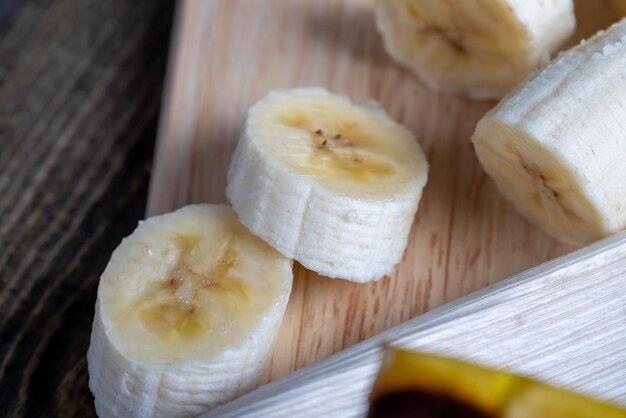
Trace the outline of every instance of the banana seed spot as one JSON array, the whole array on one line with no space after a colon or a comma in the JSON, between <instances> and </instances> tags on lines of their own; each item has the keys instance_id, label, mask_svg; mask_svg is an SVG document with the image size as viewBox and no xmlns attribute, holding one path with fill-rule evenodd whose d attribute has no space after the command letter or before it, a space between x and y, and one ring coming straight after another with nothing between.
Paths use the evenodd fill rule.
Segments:
<instances>
[{"instance_id":1,"label":"banana seed spot","mask_svg":"<svg viewBox=\"0 0 626 418\"><path fill-rule=\"evenodd\" d=\"M428 26L421 31L428 36L432 35L437 37L441 39L446 43L459 54L466 54L467 52L466 48L463 43L462 35L458 33L452 32L436 25Z\"/></svg>"},{"instance_id":2,"label":"banana seed spot","mask_svg":"<svg viewBox=\"0 0 626 418\"><path fill-rule=\"evenodd\" d=\"M296 110L280 115L280 122L287 126L299 129L307 133L311 145L316 151L311 154L308 168L315 168L315 171L321 171L347 177L360 182L368 182L377 177L392 175L396 172L391 165L376 158L363 156L363 151L370 150L378 144L379 139L363 128L361 124L347 118L340 118L320 123L318 119L304 111Z\"/></svg>"},{"instance_id":3,"label":"banana seed spot","mask_svg":"<svg viewBox=\"0 0 626 418\"><path fill-rule=\"evenodd\" d=\"M232 276L231 270L238 258L238 252L232 248L227 248L218 260L213 269L205 273L195 271L191 266L192 256L200 240L198 236L178 235L170 238L178 253L178 258L168 273L167 278L161 282L153 291L142 298L137 305L139 319L148 331L166 340L192 340L205 334L211 327L211 321L207 314L197 303L198 293L207 291L224 293L233 299L232 304L240 305L247 303L249 299L245 284Z\"/></svg>"}]
</instances>

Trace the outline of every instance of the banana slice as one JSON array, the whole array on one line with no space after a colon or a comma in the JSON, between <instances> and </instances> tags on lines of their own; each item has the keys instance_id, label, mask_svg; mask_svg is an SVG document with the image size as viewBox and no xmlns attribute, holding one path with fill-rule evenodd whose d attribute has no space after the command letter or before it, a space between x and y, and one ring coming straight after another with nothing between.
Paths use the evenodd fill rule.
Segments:
<instances>
[{"instance_id":1,"label":"banana slice","mask_svg":"<svg viewBox=\"0 0 626 418\"><path fill-rule=\"evenodd\" d=\"M558 239L571 244L585 244L624 228L626 224L626 99L626 19L558 57L544 69L535 74L482 119L477 126L473 139L477 155L487 173L492 177L502 194L516 205L519 211Z\"/></svg>"},{"instance_id":2,"label":"banana slice","mask_svg":"<svg viewBox=\"0 0 626 418\"><path fill-rule=\"evenodd\" d=\"M620 16L626 16L626 0L611 0L613 7Z\"/></svg>"},{"instance_id":3,"label":"banana slice","mask_svg":"<svg viewBox=\"0 0 626 418\"><path fill-rule=\"evenodd\" d=\"M375 4L376 23L391 56L411 69L432 89L466 94L472 98L500 98L509 91L529 73L547 60L549 55L573 32L575 25L572 0L377 0Z\"/></svg>"},{"instance_id":4,"label":"banana slice","mask_svg":"<svg viewBox=\"0 0 626 418\"><path fill-rule=\"evenodd\" d=\"M115 250L100 282L90 346L88 352L89 386L95 398L96 413L101 417L194 416L257 386L268 364L274 340L287 303L292 281L291 262L245 229L228 206L195 205L146 220Z\"/></svg>"},{"instance_id":5,"label":"banana slice","mask_svg":"<svg viewBox=\"0 0 626 418\"><path fill-rule=\"evenodd\" d=\"M411 133L385 115L382 110L357 106L344 97L332 94L320 87L272 92L250 109L244 130L229 169L226 194L241 222L284 255L323 275L363 282L378 279L391 273L402 257L410 229L427 177L427 162L421 149Z\"/></svg>"}]
</instances>

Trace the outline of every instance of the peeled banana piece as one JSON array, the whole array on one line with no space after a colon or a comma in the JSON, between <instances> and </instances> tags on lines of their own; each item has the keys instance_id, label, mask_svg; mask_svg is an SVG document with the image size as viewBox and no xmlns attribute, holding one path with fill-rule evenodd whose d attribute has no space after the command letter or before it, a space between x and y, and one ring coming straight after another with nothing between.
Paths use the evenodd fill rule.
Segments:
<instances>
[{"instance_id":1,"label":"peeled banana piece","mask_svg":"<svg viewBox=\"0 0 626 418\"><path fill-rule=\"evenodd\" d=\"M503 371L493 370L450 358L402 350L387 350L382 368L374 385L368 418L415 417L446 418L626 418L626 409L606 403Z\"/></svg>"},{"instance_id":2,"label":"peeled banana piece","mask_svg":"<svg viewBox=\"0 0 626 418\"><path fill-rule=\"evenodd\" d=\"M547 61L549 56L571 35L575 27L575 19L572 0L375 0L375 13L377 28L382 35L387 50L392 57L409 68L432 89L464 94L476 99L500 98L510 91L532 71Z\"/></svg>"},{"instance_id":3,"label":"peeled banana piece","mask_svg":"<svg viewBox=\"0 0 626 418\"><path fill-rule=\"evenodd\" d=\"M291 262L245 229L228 206L216 205L192 205L168 214L147 219L115 250L100 280L90 346L88 352L89 386L95 398L96 411L99 417L174 417L195 416L258 386L269 361L273 345L290 293L292 278Z\"/></svg>"},{"instance_id":4,"label":"peeled banana piece","mask_svg":"<svg viewBox=\"0 0 626 418\"><path fill-rule=\"evenodd\" d=\"M244 129L229 168L226 194L240 220L254 234L260 237L285 256L296 260L306 267L326 276L361 282L379 279L390 273L403 256L411 226L427 177L427 161L414 136L404 127L393 121L379 108L354 105L348 99L319 88L304 88L271 92L250 109Z\"/></svg>"},{"instance_id":5,"label":"peeled banana piece","mask_svg":"<svg viewBox=\"0 0 626 418\"><path fill-rule=\"evenodd\" d=\"M516 206L521 213L561 241L575 245L589 243L626 227L626 18L561 55L506 97L479 122L472 138L477 155L486 172L491 176L501 193Z\"/></svg>"}]
</instances>

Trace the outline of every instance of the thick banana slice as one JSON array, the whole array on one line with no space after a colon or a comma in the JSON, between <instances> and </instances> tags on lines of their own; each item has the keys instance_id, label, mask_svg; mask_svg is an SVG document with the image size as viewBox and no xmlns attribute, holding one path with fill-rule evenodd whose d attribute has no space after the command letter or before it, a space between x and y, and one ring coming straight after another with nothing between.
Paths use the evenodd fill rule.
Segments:
<instances>
[{"instance_id":1,"label":"thick banana slice","mask_svg":"<svg viewBox=\"0 0 626 418\"><path fill-rule=\"evenodd\" d=\"M626 0L611 0L611 2L613 6L617 13L621 16L626 16Z\"/></svg>"},{"instance_id":2,"label":"thick banana slice","mask_svg":"<svg viewBox=\"0 0 626 418\"><path fill-rule=\"evenodd\" d=\"M466 94L474 98L499 98L506 94L530 72L547 60L549 55L573 32L575 25L572 0L376 0L375 9L377 27L383 36L386 48L392 57L410 68L432 89Z\"/></svg>"},{"instance_id":3,"label":"thick banana slice","mask_svg":"<svg viewBox=\"0 0 626 418\"><path fill-rule=\"evenodd\" d=\"M626 19L558 57L545 68L531 77L480 121L473 136L474 145L479 159L487 173L492 177L502 194L515 204L519 211L558 239L573 244L585 244L626 227L626 84Z\"/></svg>"},{"instance_id":4,"label":"thick banana slice","mask_svg":"<svg viewBox=\"0 0 626 418\"><path fill-rule=\"evenodd\" d=\"M228 206L195 205L146 220L115 250L100 282L90 346L88 352L89 386L95 398L96 413L101 417L194 416L257 386L266 368L288 299L292 280L291 262L245 229Z\"/></svg>"},{"instance_id":5,"label":"thick banana slice","mask_svg":"<svg viewBox=\"0 0 626 418\"><path fill-rule=\"evenodd\" d=\"M295 259L308 268L324 275L362 282L378 279L392 272L393 266L399 262L406 246L409 232L427 177L427 161L413 135L405 128L388 118L382 110L353 105L347 98L332 94L321 88L309 88L272 92L250 109L244 130L229 169L227 195L242 223L287 257Z\"/></svg>"}]
</instances>

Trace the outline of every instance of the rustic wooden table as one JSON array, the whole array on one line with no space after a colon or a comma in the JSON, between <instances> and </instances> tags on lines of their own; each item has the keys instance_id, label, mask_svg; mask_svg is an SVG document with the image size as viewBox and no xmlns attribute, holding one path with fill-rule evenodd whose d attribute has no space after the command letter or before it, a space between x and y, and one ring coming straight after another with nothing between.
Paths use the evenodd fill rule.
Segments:
<instances>
[{"instance_id":1,"label":"rustic wooden table","mask_svg":"<svg viewBox=\"0 0 626 418\"><path fill-rule=\"evenodd\" d=\"M85 354L88 346L98 279L112 251L123 236L131 232L139 218L143 217L174 5L170 0L78 0L32 1L0 0L0 416L59 417L86 417L94 415L92 397L88 389Z\"/></svg>"}]
</instances>

